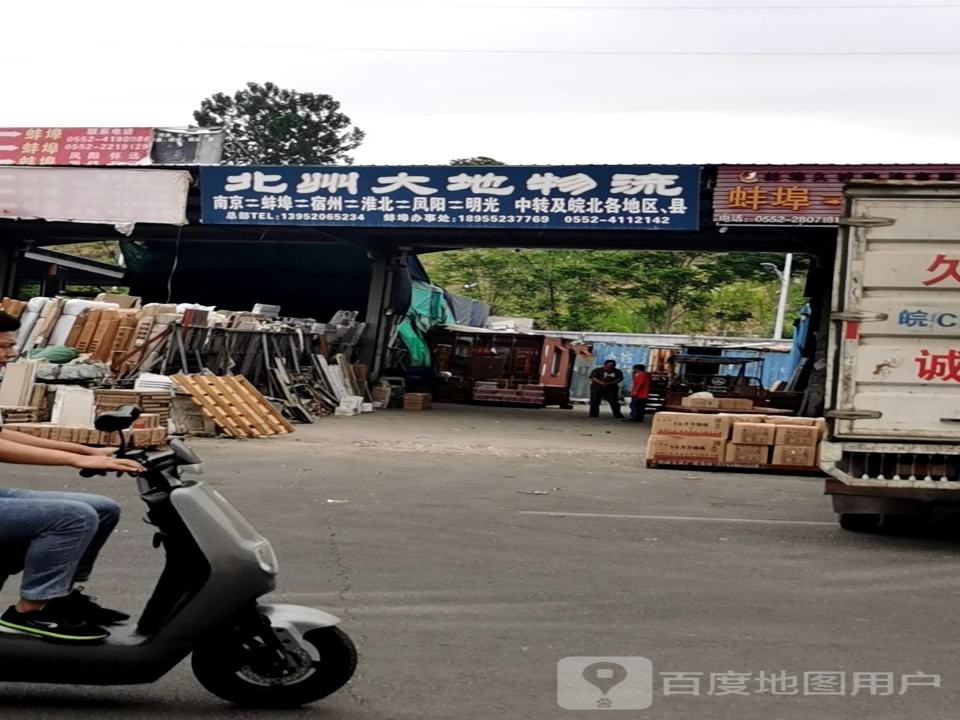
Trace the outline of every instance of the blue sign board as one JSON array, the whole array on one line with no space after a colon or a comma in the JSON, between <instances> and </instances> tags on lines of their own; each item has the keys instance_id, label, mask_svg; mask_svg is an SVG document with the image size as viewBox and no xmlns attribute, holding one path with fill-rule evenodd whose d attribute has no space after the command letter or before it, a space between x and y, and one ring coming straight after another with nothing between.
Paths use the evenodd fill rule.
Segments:
<instances>
[{"instance_id":1,"label":"blue sign board","mask_svg":"<svg viewBox=\"0 0 960 720\"><path fill-rule=\"evenodd\" d=\"M201 168L202 222L211 224L300 225L378 227L633 230L697 230L699 215L699 166L510 166L268 167L222 166Z\"/></svg>"}]
</instances>

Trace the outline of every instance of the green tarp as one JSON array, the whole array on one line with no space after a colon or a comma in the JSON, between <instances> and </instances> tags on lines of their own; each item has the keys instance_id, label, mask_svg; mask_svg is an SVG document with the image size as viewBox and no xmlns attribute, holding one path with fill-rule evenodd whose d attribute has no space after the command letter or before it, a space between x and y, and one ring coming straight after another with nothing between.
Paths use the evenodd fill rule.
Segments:
<instances>
[{"instance_id":1,"label":"green tarp","mask_svg":"<svg viewBox=\"0 0 960 720\"><path fill-rule=\"evenodd\" d=\"M413 281L411 304L406 316L399 326L398 332L411 355L410 366L415 367L424 367L432 365L428 346L424 338L427 332L435 327L455 323L455 319L447 303L444 292L441 288L421 281Z\"/></svg>"}]
</instances>

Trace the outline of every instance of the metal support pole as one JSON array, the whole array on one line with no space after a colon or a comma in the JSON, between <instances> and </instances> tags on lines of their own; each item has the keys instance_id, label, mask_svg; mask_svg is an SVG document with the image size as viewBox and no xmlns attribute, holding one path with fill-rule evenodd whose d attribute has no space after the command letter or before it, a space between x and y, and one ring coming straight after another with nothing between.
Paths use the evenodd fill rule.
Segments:
<instances>
[{"instance_id":1,"label":"metal support pole","mask_svg":"<svg viewBox=\"0 0 960 720\"><path fill-rule=\"evenodd\" d=\"M16 296L17 284L17 250L23 245L18 241L0 237L0 295L14 297Z\"/></svg>"},{"instance_id":2,"label":"metal support pole","mask_svg":"<svg viewBox=\"0 0 960 720\"><path fill-rule=\"evenodd\" d=\"M58 266L52 264L48 266L48 270L41 283L41 296L53 298L62 293L64 285L63 277Z\"/></svg>"},{"instance_id":3,"label":"metal support pole","mask_svg":"<svg viewBox=\"0 0 960 720\"><path fill-rule=\"evenodd\" d=\"M389 306L393 287L395 269L403 265L407 255L403 252L389 253L371 252L371 275L365 321L366 326L359 354L360 361L367 365L370 379L379 378L387 352L394 319L391 315Z\"/></svg>"},{"instance_id":4,"label":"metal support pole","mask_svg":"<svg viewBox=\"0 0 960 720\"><path fill-rule=\"evenodd\" d=\"M785 317L786 307L788 301L791 278L793 254L791 253L786 254L783 271L779 273L781 282L774 332L774 339L779 340L783 338L783 333Z\"/></svg>"}]
</instances>

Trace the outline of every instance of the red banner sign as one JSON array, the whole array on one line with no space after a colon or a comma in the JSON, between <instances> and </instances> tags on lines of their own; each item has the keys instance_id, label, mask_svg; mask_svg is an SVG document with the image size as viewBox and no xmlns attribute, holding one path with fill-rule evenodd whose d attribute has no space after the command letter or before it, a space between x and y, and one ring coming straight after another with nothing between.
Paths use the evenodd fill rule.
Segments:
<instances>
[{"instance_id":1,"label":"red banner sign","mask_svg":"<svg viewBox=\"0 0 960 720\"><path fill-rule=\"evenodd\" d=\"M126 165L139 164L149 159L153 138L153 128L0 128L0 165Z\"/></svg>"},{"instance_id":2,"label":"red banner sign","mask_svg":"<svg viewBox=\"0 0 960 720\"><path fill-rule=\"evenodd\" d=\"M719 166L714 196L714 222L719 225L838 225L843 209L843 186L854 180L960 181L960 166L906 165L803 165L789 166L737 165Z\"/></svg>"}]
</instances>

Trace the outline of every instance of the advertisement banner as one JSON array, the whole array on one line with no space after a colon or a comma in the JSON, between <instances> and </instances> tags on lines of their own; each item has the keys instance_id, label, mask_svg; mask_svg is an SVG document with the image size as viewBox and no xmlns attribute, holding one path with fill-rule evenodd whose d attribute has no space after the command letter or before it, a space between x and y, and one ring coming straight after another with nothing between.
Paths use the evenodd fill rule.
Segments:
<instances>
[{"instance_id":1,"label":"advertisement banner","mask_svg":"<svg viewBox=\"0 0 960 720\"><path fill-rule=\"evenodd\" d=\"M955 181L960 179L960 166L908 165L805 165L783 166L751 165L719 165L714 197L714 222L718 225L774 225L809 226L838 225L843 211L843 186L855 180Z\"/></svg>"},{"instance_id":2,"label":"advertisement banner","mask_svg":"<svg viewBox=\"0 0 960 720\"><path fill-rule=\"evenodd\" d=\"M0 128L0 165L84 165L93 166L118 164L127 165L148 162L153 141L153 128L70 128L46 127L42 128Z\"/></svg>"},{"instance_id":3,"label":"advertisement banner","mask_svg":"<svg viewBox=\"0 0 960 720\"><path fill-rule=\"evenodd\" d=\"M214 167L201 169L202 222L214 224L301 225L446 228L506 228L620 230L694 230L698 228L699 167L625 166L462 167L422 166L400 167L338 167Z\"/></svg>"},{"instance_id":4,"label":"advertisement banner","mask_svg":"<svg viewBox=\"0 0 960 720\"><path fill-rule=\"evenodd\" d=\"M0 218L19 219L37 219L111 224L152 223L186 225L186 201L191 178L188 171L149 169L45 168L0 167Z\"/></svg>"}]
</instances>

